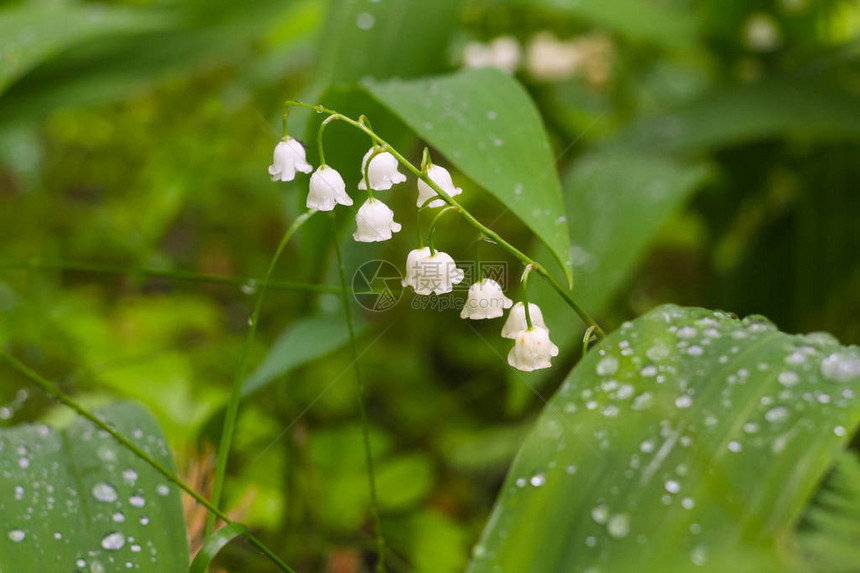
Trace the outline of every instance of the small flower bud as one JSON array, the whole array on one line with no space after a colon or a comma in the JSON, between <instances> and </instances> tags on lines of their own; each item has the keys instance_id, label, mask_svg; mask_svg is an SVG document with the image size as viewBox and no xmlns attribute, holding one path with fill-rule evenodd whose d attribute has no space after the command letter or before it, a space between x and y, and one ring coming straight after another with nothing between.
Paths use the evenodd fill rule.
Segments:
<instances>
[{"instance_id":1,"label":"small flower bud","mask_svg":"<svg viewBox=\"0 0 860 573\"><path fill-rule=\"evenodd\" d=\"M314 208L324 211L332 211L337 204L351 206L353 202L346 192L344 180L336 170L326 165L322 165L311 175L309 186L310 190L306 202L308 208Z\"/></svg>"},{"instance_id":2,"label":"small flower bud","mask_svg":"<svg viewBox=\"0 0 860 573\"><path fill-rule=\"evenodd\" d=\"M312 172L312 167L306 160L306 155L305 150L301 143L295 139L289 136L278 143L274 151L273 164L267 169L273 181L282 181L286 182L291 181L295 178L296 171L307 173Z\"/></svg>"},{"instance_id":3,"label":"small flower bud","mask_svg":"<svg viewBox=\"0 0 860 573\"><path fill-rule=\"evenodd\" d=\"M514 346L508 354L508 364L519 370L527 372L551 367L551 357L558 356L559 348L550 340L548 332L545 328L535 327L522 331L516 337Z\"/></svg>"},{"instance_id":4,"label":"small flower bud","mask_svg":"<svg viewBox=\"0 0 860 573\"><path fill-rule=\"evenodd\" d=\"M388 240L392 238L392 234L401 231L401 225L393 220L394 212L381 201L374 198L368 198L358 211L356 215L357 231L352 235L357 242L375 242Z\"/></svg>"},{"instance_id":5,"label":"small flower bud","mask_svg":"<svg viewBox=\"0 0 860 573\"><path fill-rule=\"evenodd\" d=\"M450 196L455 196L462 193L462 189L454 186L450 173L443 167L432 164L425 170L428 177ZM436 191L420 178L417 183L419 195L418 194L417 206L421 207L426 201L438 195ZM428 207L433 208L440 207L446 204L442 198L429 202Z\"/></svg>"},{"instance_id":6,"label":"small flower bud","mask_svg":"<svg viewBox=\"0 0 860 573\"><path fill-rule=\"evenodd\" d=\"M503 316L505 309L511 308L513 301L505 295L500 285L492 279L485 279L470 286L467 298L460 315L464 319L489 319Z\"/></svg>"},{"instance_id":7,"label":"small flower bud","mask_svg":"<svg viewBox=\"0 0 860 573\"><path fill-rule=\"evenodd\" d=\"M528 325L525 316L525 309L522 302L518 302L514 304L502 329L501 336L505 338L516 339L519 333L528 330ZM529 303L529 315L534 327L541 328L549 332L544 321L540 308L535 303Z\"/></svg>"},{"instance_id":8,"label":"small flower bud","mask_svg":"<svg viewBox=\"0 0 860 573\"><path fill-rule=\"evenodd\" d=\"M429 247L411 250L407 257L405 277L402 281L403 287L412 286L416 294L427 295L432 293L444 294L453 291L453 285L462 282L465 275L464 271L458 268L451 256L438 250L435 255L431 255Z\"/></svg>"},{"instance_id":9,"label":"small flower bud","mask_svg":"<svg viewBox=\"0 0 860 573\"><path fill-rule=\"evenodd\" d=\"M406 176L398 170L398 161L390 152L382 152L377 154L370 159L376 148L371 148L363 158L361 168L361 180L358 186L360 190L367 190L367 184L365 177L365 169L367 169L367 175L370 181L370 186L372 190L389 190L393 185L406 181ZM371 163L367 165L368 159Z\"/></svg>"}]
</instances>

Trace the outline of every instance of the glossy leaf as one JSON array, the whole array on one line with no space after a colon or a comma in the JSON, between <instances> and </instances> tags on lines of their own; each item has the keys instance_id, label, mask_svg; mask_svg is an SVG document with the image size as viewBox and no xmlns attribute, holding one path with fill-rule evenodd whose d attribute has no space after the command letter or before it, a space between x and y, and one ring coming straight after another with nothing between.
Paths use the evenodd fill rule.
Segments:
<instances>
[{"instance_id":1,"label":"glossy leaf","mask_svg":"<svg viewBox=\"0 0 860 573\"><path fill-rule=\"evenodd\" d=\"M844 347L826 333L791 337L758 316L739 321L726 313L663 305L610 335L587 354L551 400L515 460L468 571L481 572L642 571L726 570L729 562L732 570L767 571L792 571L798 564L784 545L809 498L860 422L860 347Z\"/></svg>"},{"instance_id":2,"label":"glossy leaf","mask_svg":"<svg viewBox=\"0 0 860 573\"><path fill-rule=\"evenodd\" d=\"M0 430L0 489L4 503L2 534L0 538L0 571L31 571L38 562L42 571L121 571L130 565L135 571L159 573L186 573L189 561L187 536L179 490L158 473L89 422L78 418L70 427L58 430L41 425L27 425ZM117 403L98 412L103 419L172 471L173 465L168 446L154 419L142 408L133 404Z\"/></svg>"},{"instance_id":3,"label":"glossy leaf","mask_svg":"<svg viewBox=\"0 0 860 573\"><path fill-rule=\"evenodd\" d=\"M225 525L210 535L195 557L187 573L206 573L211 563L222 549L231 541L243 533L236 527L229 525Z\"/></svg>"},{"instance_id":4,"label":"glossy leaf","mask_svg":"<svg viewBox=\"0 0 860 573\"><path fill-rule=\"evenodd\" d=\"M567 277L571 279L570 242L554 158L538 112L524 89L508 75L493 69L481 69L433 78L409 81L364 82L367 91L400 118L417 134L440 152L462 172L491 193L516 215L548 246L563 268Z\"/></svg>"}]
</instances>

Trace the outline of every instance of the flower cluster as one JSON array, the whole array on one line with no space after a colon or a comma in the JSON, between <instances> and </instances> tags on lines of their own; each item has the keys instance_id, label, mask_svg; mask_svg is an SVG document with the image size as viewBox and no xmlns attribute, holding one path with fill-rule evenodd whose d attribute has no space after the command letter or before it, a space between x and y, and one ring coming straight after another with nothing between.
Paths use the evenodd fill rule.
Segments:
<instances>
[{"instance_id":1,"label":"flower cluster","mask_svg":"<svg viewBox=\"0 0 860 573\"><path fill-rule=\"evenodd\" d=\"M514 304L495 280L485 278L471 285L460 315L463 319L479 320L503 317L506 309L511 309L500 334L515 341L507 362L518 370L529 371L551 367L550 358L558 355L558 348L549 340L549 331L538 306L529 302L528 313L521 302ZM372 195L373 191L384 191L406 181L406 175L400 172L398 159L385 148L375 145L362 158L359 190L368 192L368 197L356 212L356 229L352 237L359 242L388 241L402 226L394 220L394 211ZM411 287L417 295L439 295L451 292L454 286L464 280L465 274L450 255L433 247L433 225L431 225L430 245L411 250L407 255L405 278L401 281L404 287ZM306 205L310 209L333 211L337 205L352 206L353 201L339 172L323 162L311 175ZM275 147L273 164L268 169L274 181L292 181L297 171L309 174L314 168L307 162L304 146L288 135ZM455 186L448 170L429 161L426 155L422 167L425 177L450 197L462 194L462 189ZM420 177L417 182L417 205L421 208L437 208L446 205L446 200L429 184Z\"/></svg>"}]
</instances>

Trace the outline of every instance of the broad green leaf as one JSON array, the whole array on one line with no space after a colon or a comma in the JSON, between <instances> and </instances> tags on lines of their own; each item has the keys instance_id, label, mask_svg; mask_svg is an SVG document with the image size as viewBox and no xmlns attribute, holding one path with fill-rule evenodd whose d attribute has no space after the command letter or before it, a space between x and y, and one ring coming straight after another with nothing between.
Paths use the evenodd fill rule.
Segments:
<instances>
[{"instance_id":1,"label":"broad green leaf","mask_svg":"<svg viewBox=\"0 0 860 573\"><path fill-rule=\"evenodd\" d=\"M433 2L381 2L377 0L333 0L320 35L320 56L314 82L321 88L332 85L354 83L364 78L407 77L437 73L445 70L448 64L446 51L449 38L458 22L463 0L437 0Z\"/></svg>"},{"instance_id":2,"label":"broad green leaf","mask_svg":"<svg viewBox=\"0 0 860 573\"><path fill-rule=\"evenodd\" d=\"M603 147L578 158L563 179L564 196L572 243L572 257L577 278L573 293L583 307L593 312L599 312L606 307L617 290L632 273L661 227L706 180L710 172L704 164L678 161L669 157L618 147Z\"/></svg>"},{"instance_id":3,"label":"broad green leaf","mask_svg":"<svg viewBox=\"0 0 860 573\"><path fill-rule=\"evenodd\" d=\"M856 397L860 375L860 347L843 347L823 332L799 337L782 333L763 318L751 317L740 321L723 312L663 305L610 335L585 355L550 401L513 464L470 567L469 572L656 571L714 570L792 571L796 562L783 544L811 495L860 422L860 400Z\"/></svg>"},{"instance_id":4,"label":"broad green leaf","mask_svg":"<svg viewBox=\"0 0 860 573\"><path fill-rule=\"evenodd\" d=\"M0 94L17 79L44 60L58 53L73 44L112 34L147 31L164 27L165 17L154 12L124 7L66 3L59 4L31 2L0 11Z\"/></svg>"},{"instance_id":5,"label":"broad green leaf","mask_svg":"<svg viewBox=\"0 0 860 573\"><path fill-rule=\"evenodd\" d=\"M198 552L189 568L188 573L206 573L211 563L222 549L231 541L242 534L237 527L230 525L225 525L210 535L206 540L203 546Z\"/></svg>"},{"instance_id":6,"label":"broad green leaf","mask_svg":"<svg viewBox=\"0 0 860 573\"><path fill-rule=\"evenodd\" d=\"M408 81L364 82L367 91L400 118L418 135L434 147L467 176L488 190L516 215L548 246L563 268L568 279L572 281L572 264L570 258L570 242L558 178L551 149L538 112L525 90L509 76L496 70L484 69L461 72L453 75Z\"/></svg>"},{"instance_id":7,"label":"broad green leaf","mask_svg":"<svg viewBox=\"0 0 860 573\"><path fill-rule=\"evenodd\" d=\"M189 560L188 543L179 490L153 469L86 420L78 419L70 426L59 431L42 425L27 425L0 430L0 501L3 505L3 530L0 536L0 571L32 571L37 562L41 571L120 571L130 567L135 571L159 573L187 573ZM101 410L99 416L172 471L173 463L168 446L154 419L142 408L134 404L118 403Z\"/></svg>"},{"instance_id":8,"label":"broad green leaf","mask_svg":"<svg viewBox=\"0 0 860 573\"><path fill-rule=\"evenodd\" d=\"M812 81L808 78L783 78L736 86L708 93L704 97L678 109L670 114L641 120L626 132L627 139L645 149L691 152L736 145L763 138L789 135L822 138L855 138L860 136L860 117L857 94L825 81Z\"/></svg>"},{"instance_id":9,"label":"broad green leaf","mask_svg":"<svg viewBox=\"0 0 860 573\"><path fill-rule=\"evenodd\" d=\"M301 319L284 330L273 344L260 366L244 381L242 392L244 397L262 389L278 377L299 366L321 357L349 343L349 332L344 317L340 315L330 315L320 314ZM357 334L360 335L365 329L367 324L357 324Z\"/></svg>"},{"instance_id":10,"label":"broad green leaf","mask_svg":"<svg viewBox=\"0 0 860 573\"><path fill-rule=\"evenodd\" d=\"M645 0L528 0L498 0L499 3L527 5L531 8L539 7L562 14L569 15L591 24L609 29L635 40L643 40L670 47L683 47L695 42L697 34L697 23L696 16L692 11L679 6Z\"/></svg>"}]
</instances>

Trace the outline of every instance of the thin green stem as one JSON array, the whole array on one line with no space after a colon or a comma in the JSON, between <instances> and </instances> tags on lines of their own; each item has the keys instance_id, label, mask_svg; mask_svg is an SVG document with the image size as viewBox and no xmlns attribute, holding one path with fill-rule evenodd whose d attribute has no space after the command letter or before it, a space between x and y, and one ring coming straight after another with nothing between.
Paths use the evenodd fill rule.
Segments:
<instances>
[{"instance_id":1,"label":"thin green stem","mask_svg":"<svg viewBox=\"0 0 860 573\"><path fill-rule=\"evenodd\" d=\"M528 280L531 272L535 267L532 265L527 265L523 273L521 281L522 283L522 291L521 296L526 323L529 330L533 329L533 326L530 314L530 304L528 300Z\"/></svg>"},{"instance_id":2,"label":"thin green stem","mask_svg":"<svg viewBox=\"0 0 860 573\"><path fill-rule=\"evenodd\" d=\"M142 275L196 282L236 285L242 287L257 287L263 280L255 278L231 277L204 274L178 270L167 270L148 268L139 268L84 262L46 262L38 260L29 261L0 261L0 269L19 270L60 271L75 271L125 275ZM296 281L268 280L267 289L309 291L340 294L340 286L318 285Z\"/></svg>"},{"instance_id":3,"label":"thin green stem","mask_svg":"<svg viewBox=\"0 0 860 573\"><path fill-rule=\"evenodd\" d=\"M434 245L434 239L435 229L439 219L446 212L456 208L448 206L450 207L446 207L436 214L431 222L428 232L428 244L430 251L430 255L432 256L436 254L436 251Z\"/></svg>"},{"instance_id":4,"label":"thin green stem","mask_svg":"<svg viewBox=\"0 0 860 573\"><path fill-rule=\"evenodd\" d=\"M483 239L480 235L475 241L475 250L474 254L476 269L476 274L477 282L482 282L484 277L480 260L479 246Z\"/></svg>"},{"instance_id":5,"label":"thin green stem","mask_svg":"<svg viewBox=\"0 0 860 573\"><path fill-rule=\"evenodd\" d=\"M247 527L240 523L233 520L214 505L184 482L177 476L124 436L84 407L63 391L54 383L46 379L23 363L5 351L0 350L0 354L11 368L38 386L44 391L113 437L116 441L181 489L203 506L214 516L235 527L250 543L264 554L283 571L290 573L295 573L293 569L288 566L260 541L248 531Z\"/></svg>"},{"instance_id":6,"label":"thin green stem","mask_svg":"<svg viewBox=\"0 0 860 573\"><path fill-rule=\"evenodd\" d=\"M327 118L322 122L319 128L317 138L318 150L320 162L320 168L326 165L325 161L323 141L323 133L326 126L332 121L331 116Z\"/></svg>"},{"instance_id":7,"label":"thin green stem","mask_svg":"<svg viewBox=\"0 0 860 573\"><path fill-rule=\"evenodd\" d=\"M376 568L378 573L385 573L385 541L382 533L380 516L377 497L374 468L371 448L368 416L364 399L365 389L359 366L359 356L350 306L346 292L342 292L342 303L350 338L353 360L352 364L354 369L357 385L358 401L362 425L365 459L368 476L371 508L376 538L378 559ZM345 268L334 222L332 222L332 233L337 258L339 274L342 286L346 284Z\"/></svg>"},{"instance_id":8,"label":"thin green stem","mask_svg":"<svg viewBox=\"0 0 860 573\"><path fill-rule=\"evenodd\" d=\"M232 386L217 454L217 463L215 473L211 500L214 507L219 507L223 490L227 464L241 400L243 382L246 376L248 357L255 335L266 287L276 264L288 241L307 220L316 213L317 209L312 209L300 215L288 228L270 262L264 279L259 291L253 313L249 322L249 329L243 347L238 368ZM206 535L211 534L215 524L214 516L210 514L206 526Z\"/></svg>"},{"instance_id":9,"label":"thin green stem","mask_svg":"<svg viewBox=\"0 0 860 573\"><path fill-rule=\"evenodd\" d=\"M594 331L594 327L590 326L586 329L583 338L583 343L582 356L584 357L588 351L588 347L593 337Z\"/></svg>"},{"instance_id":10,"label":"thin green stem","mask_svg":"<svg viewBox=\"0 0 860 573\"><path fill-rule=\"evenodd\" d=\"M367 134L385 150L389 152L407 169L433 189L449 205L457 208L466 221L502 248L525 264L534 266L536 272L549 283L552 287L578 315L587 326L595 326L595 335L601 338L605 335L596 322L575 300L569 290L562 287L554 277L540 264L506 241L494 231L477 220L474 216L430 178L378 135L361 123L322 106L292 101L287 101L284 105L288 106L292 105L312 109L322 113L338 116L338 120L343 121L359 129Z\"/></svg>"}]
</instances>

